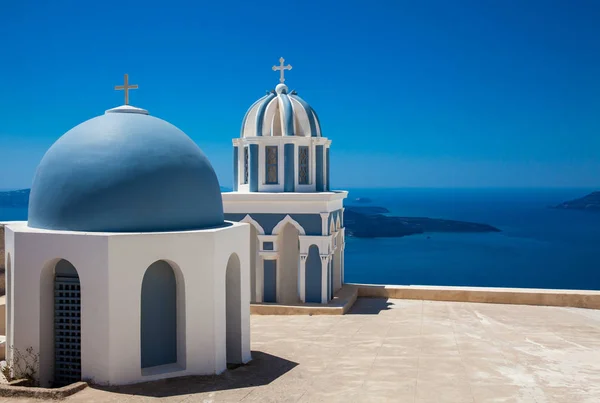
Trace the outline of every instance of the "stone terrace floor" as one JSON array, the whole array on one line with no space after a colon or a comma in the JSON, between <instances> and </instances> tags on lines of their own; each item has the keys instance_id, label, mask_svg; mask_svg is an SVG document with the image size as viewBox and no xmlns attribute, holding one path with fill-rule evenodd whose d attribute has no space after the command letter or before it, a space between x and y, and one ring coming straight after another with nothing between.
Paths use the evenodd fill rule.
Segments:
<instances>
[{"instance_id":1,"label":"stone terrace floor","mask_svg":"<svg viewBox=\"0 0 600 403\"><path fill-rule=\"evenodd\" d=\"M104 390L89 388L69 398L65 402L132 402L154 401L177 402L520 402L530 403L555 402L600 402L600 311L567 308L377 299L359 299L349 314L342 316L251 316L253 362L217 377L194 377Z\"/></svg>"}]
</instances>

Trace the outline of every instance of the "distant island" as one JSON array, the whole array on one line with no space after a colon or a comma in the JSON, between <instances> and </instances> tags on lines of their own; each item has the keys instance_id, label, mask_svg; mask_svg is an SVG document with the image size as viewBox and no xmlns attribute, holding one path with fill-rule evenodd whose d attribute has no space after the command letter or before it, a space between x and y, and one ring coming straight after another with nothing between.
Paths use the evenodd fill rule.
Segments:
<instances>
[{"instance_id":1,"label":"distant island","mask_svg":"<svg viewBox=\"0 0 600 403\"><path fill-rule=\"evenodd\" d=\"M374 206L346 206L344 214L344 223L347 235L360 238L393 237L401 237L411 235L436 232L470 233L493 232L500 232L499 229L487 224L483 224L450 220L421 217L402 217L383 215L390 212L385 208Z\"/></svg>"},{"instance_id":2,"label":"distant island","mask_svg":"<svg viewBox=\"0 0 600 403\"><path fill-rule=\"evenodd\" d=\"M352 201L361 205L346 206L344 217L347 236L364 238L387 237L396 237L435 232L500 232L500 230L492 226L485 224L421 217L403 217L389 216L389 210L383 207L367 205L372 201L367 198L358 198ZM22 189L11 191L0 191L0 207L27 208L29 199L30 189ZM232 190L221 186L221 191L226 192ZM600 192L596 192L597 202L600 202Z\"/></svg>"},{"instance_id":3,"label":"distant island","mask_svg":"<svg viewBox=\"0 0 600 403\"><path fill-rule=\"evenodd\" d=\"M581 198L576 199L564 202L558 205L553 207L557 209L578 210L595 211L600 211L600 191L595 191Z\"/></svg>"}]
</instances>

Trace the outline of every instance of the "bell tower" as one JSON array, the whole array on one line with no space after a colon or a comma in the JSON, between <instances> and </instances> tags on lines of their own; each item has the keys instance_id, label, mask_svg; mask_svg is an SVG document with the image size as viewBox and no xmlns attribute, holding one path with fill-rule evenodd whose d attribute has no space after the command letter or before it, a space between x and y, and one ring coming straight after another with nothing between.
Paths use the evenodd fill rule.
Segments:
<instances>
[{"instance_id":1,"label":"bell tower","mask_svg":"<svg viewBox=\"0 0 600 403\"><path fill-rule=\"evenodd\" d=\"M280 58L280 64L271 68L280 73L279 84L251 105L242 122L240 137L233 140L233 192L223 193L224 212L227 220L249 222L252 226L251 302L302 303L309 302L328 303L343 284L343 252L344 248L343 201L348 192L331 190L329 173L331 140L322 135L320 121L314 109L285 84L285 72L293 68Z\"/></svg>"}]
</instances>

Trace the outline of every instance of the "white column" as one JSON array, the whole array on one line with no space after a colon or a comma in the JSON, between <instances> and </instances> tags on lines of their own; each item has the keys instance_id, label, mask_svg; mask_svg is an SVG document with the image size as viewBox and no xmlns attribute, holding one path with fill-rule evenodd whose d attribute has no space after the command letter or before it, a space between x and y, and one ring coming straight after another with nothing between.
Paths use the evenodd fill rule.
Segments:
<instances>
[{"instance_id":1,"label":"white column","mask_svg":"<svg viewBox=\"0 0 600 403\"><path fill-rule=\"evenodd\" d=\"M322 267L322 284L321 289L322 299L322 303L324 304L328 303L328 265L330 257L330 255L321 255Z\"/></svg>"},{"instance_id":2,"label":"white column","mask_svg":"<svg viewBox=\"0 0 600 403\"><path fill-rule=\"evenodd\" d=\"M343 286L345 282L344 279L344 257L345 245L345 241L341 246L341 253L340 260L341 268L340 266L341 276L341 285Z\"/></svg>"},{"instance_id":3,"label":"white column","mask_svg":"<svg viewBox=\"0 0 600 403\"><path fill-rule=\"evenodd\" d=\"M279 261L279 256L272 260L275 260L275 265L276 271L275 269L276 281L276 293L275 291L276 297L276 301L277 303L281 303L282 298L280 294L281 292L281 269Z\"/></svg>"},{"instance_id":4,"label":"white column","mask_svg":"<svg viewBox=\"0 0 600 403\"><path fill-rule=\"evenodd\" d=\"M324 236L328 235L328 218L330 214L331 213L326 212L324 213L320 213L320 215L322 219L322 231L321 235Z\"/></svg>"},{"instance_id":5,"label":"white column","mask_svg":"<svg viewBox=\"0 0 600 403\"><path fill-rule=\"evenodd\" d=\"M307 254L300 254L300 260L298 276L299 297L302 303L306 303L305 291L306 293L305 275Z\"/></svg>"},{"instance_id":6,"label":"white column","mask_svg":"<svg viewBox=\"0 0 600 403\"><path fill-rule=\"evenodd\" d=\"M264 281L264 261L263 257L259 253L256 259L256 268L255 273L256 277L255 281L256 281L255 285L256 301L258 303L263 303Z\"/></svg>"}]
</instances>

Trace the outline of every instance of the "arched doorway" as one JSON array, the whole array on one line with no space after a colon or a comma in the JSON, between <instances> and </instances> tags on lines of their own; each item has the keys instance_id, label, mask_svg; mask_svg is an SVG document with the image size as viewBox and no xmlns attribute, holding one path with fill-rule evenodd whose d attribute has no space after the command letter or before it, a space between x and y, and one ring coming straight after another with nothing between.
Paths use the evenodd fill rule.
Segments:
<instances>
[{"instance_id":1,"label":"arched doorway","mask_svg":"<svg viewBox=\"0 0 600 403\"><path fill-rule=\"evenodd\" d=\"M227 364L239 364L243 363L242 352L241 305L241 274L239 257L234 253L228 259L226 271L226 287L225 291L226 309L226 360Z\"/></svg>"},{"instance_id":2,"label":"arched doorway","mask_svg":"<svg viewBox=\"0 0 600 403\"><path fill-rule=\"evenodd\" d=\"M54 267L54 386L62 386L81 380L81 291L80 280L76 269L68 260L60 259Z\"/></svg>"},{"instance_id":3,"label":"arched doorway","mask_svg":"<svg viewBox=\"0 0 600 403\"><path fill-rule=\"evenodd\" d=\"M308 251L308 255L306 260L305 277L305 298L306 302L321 303L322 287L322 267L319 249L316 245L311 245Z\"/></svg>"},{"instance_id":4,"label":"arched doorway","mask_svg":"<svg viewBox=\"0 0 600 403\"><path fill-rule=\"evenodd\" d=\"M279 233L277 241L278 243L279 257L277 265L277 302L283 304L292 304L299 303L300 299L298 293L298 279L299 257L299 238L300 232L293 224L288 222L283 227Z\"/></svg>"},{"instance_id":5,"label":"arched doorway","mask_svg":"<svg viewBox=\"0 0 600 403\"><path fill-rule=\"evenodd\" d=\"M147 269L142 280L141 297L141 334L141 367L145 368L168 364L177 363L177 283L174 271L170 264L163 260L159 260L150 265Z\"/></svg>"}]
</instances>

